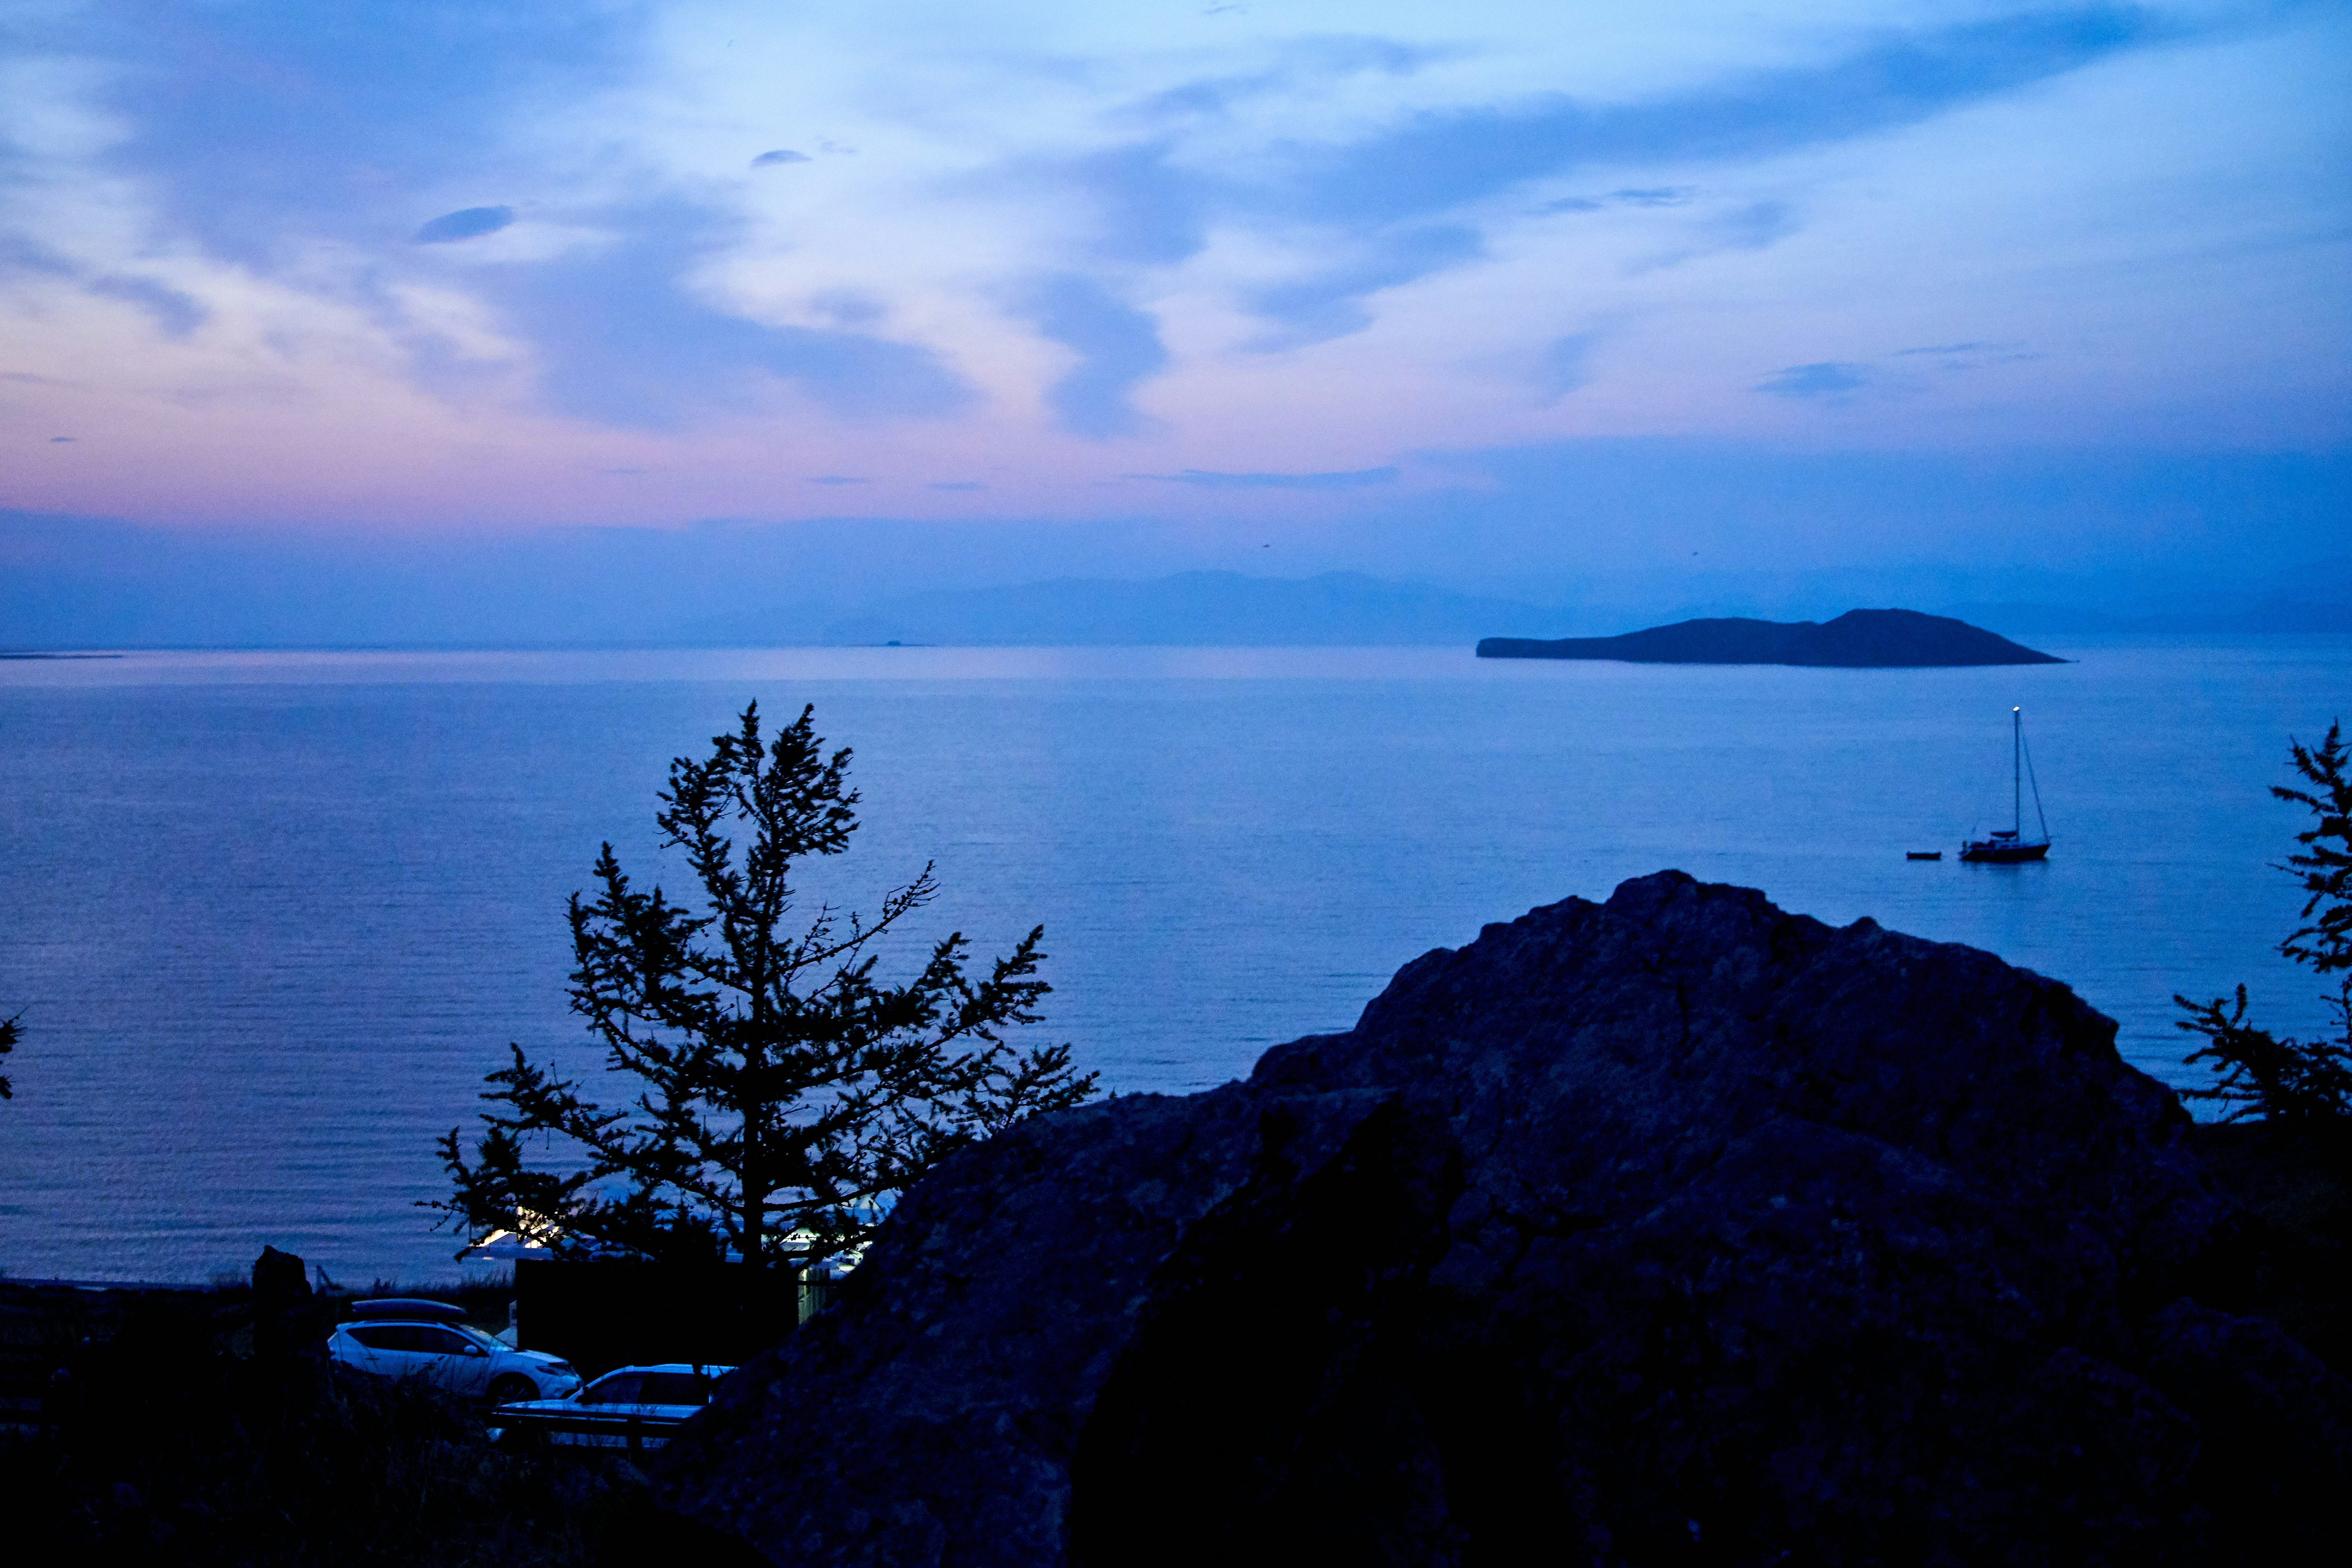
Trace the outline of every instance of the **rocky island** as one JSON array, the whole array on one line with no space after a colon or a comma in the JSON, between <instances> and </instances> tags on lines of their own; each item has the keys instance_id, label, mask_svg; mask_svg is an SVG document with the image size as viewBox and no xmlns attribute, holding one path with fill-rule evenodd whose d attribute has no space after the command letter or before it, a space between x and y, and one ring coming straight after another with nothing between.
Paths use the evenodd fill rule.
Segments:
<instances>
[{"instance_id":1,"label":"rocky island","mask_svg":"<svg viewBox=\"0 0 2352 1568\"><path fill-rule=\"evenodd\" d=\"M1113 1564L1238 1561L1447 1564L1542 1559L1577 1563L2221 1563L2318 1560L2352 1464L2352 1387L2255 1300L2259 1227L2215 1182L2174 1094L2118 1058L2114 1025L2061 984L1972 949L1784 913L1757 892L1666 872L1541 909L1406 965L1351 1030L1274 1047L1247 1079L1191 1097L1123 1096L1027 1121L953 1157L909 1193L835 1304L734 1378L665 1455L654 1479L665 1504L793 1564Z\"/></svg>"},{"instance_id":2,"label":"rocky island","mask_svg":"<svg viewBox=\"0 0 2352 1568\"><path fill-rule=\"evenodd\" d=\"M1694 619L1610 637L1552 639L1488 637L1476 645L1481 658L1549 658L1679 664L1767 664L1832 668L1937 668L2066 663L1957 619L1902 609L1856 610L1825 622L1780 623L1744 618Z\"/></svg>"}]
</instances>

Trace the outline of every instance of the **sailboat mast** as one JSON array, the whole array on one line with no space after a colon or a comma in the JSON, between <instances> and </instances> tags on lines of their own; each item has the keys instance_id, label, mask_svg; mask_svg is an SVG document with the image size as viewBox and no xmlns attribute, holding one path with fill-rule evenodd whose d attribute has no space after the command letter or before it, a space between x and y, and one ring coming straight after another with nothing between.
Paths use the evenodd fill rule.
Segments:
<instances>
[{"instance_id":1,"label":"sailboat mast","mask_svg":"<svg viewBox=\"0 0 2352 1568\"><path fill-rule=\"evenodd\" d=\"M2021 837L2021 797L2020 794L2021 746L2021 707L2012 707L2013 735L2012 780L2013 810L2012 815L2012 837Z\"/></svg>"}]
</instances>

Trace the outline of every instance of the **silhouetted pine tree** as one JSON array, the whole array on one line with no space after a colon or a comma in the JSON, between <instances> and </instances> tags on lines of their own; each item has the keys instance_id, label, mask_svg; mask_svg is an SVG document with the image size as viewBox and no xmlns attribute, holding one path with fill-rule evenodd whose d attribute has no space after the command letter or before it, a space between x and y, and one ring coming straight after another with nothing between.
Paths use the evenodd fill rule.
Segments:
<instances>
[{"instance_id":1,"label":"silhouetted pine tree","mask_svg":"<svg viewBox=\"0 0 2352 1568\"><path fill-rule=\"evenodd\" d=\"M1017 1051L1002 1031L1035 1021L1042 926L977 980L966 975L963 935L939 941L918 974L900 984L877 979L877 941L937 896L931 868L887 895L871 921L821 906L793 930L793 866L805 856L841 854L856 826L845 748L824 757L811 710L765 742L754 703L705 760L675 759L656 821L701 883L693 908L635 889L606 843L596 863L597 897L569 901L575 961L570 1003L608 1050L608 1068L641 1080L634 1100L608 1110L513 1046L511 1064L488 1076L486 1130L468 1162L456 1128L438 1145L455 1189L448 1202L427 1205L473 1230L507 1229L570 1255L615 1251L646 1257L712 1258L727 1248L761 1265L822 1258L862 1242L900 1192L945 1154L1028 1115L1073 1104L1091 1094L1096 1078L1074 1073L1063 1045ZM549 1171L525 1163L525 1141L547 1133L574 1156L573 1168ZM749 835L739 857L731 832Z\"/></svg>"},{"instance_id":2,"label":"silhouetted pine tree","mask_svg":"<svg viewBox=\"0 0 2352 1568\"><path fill-rule=\"evenodd\" d=\"M2217 1100L2231 1107L2224 1121L2252 1117L2281 1122L2336 1121L2352 1117L2352 784L2340 724L2332 724L2322 745L2312 749L2291 740L2292 764L2311 787L2272 786L2273 796L2310 809L2317 824L2295 837L2304 849L2280 868L2298 877L2308 897L2300 916L2306 922L2280 942L2281 953L2322 973L2347 972L2326 1004L2336 1016L2337 1038L2305 1041L2275 1037L2246 1023L2247 988L2239 984L2234 996L2200 1004L2177 994L2175 1002L2191 1016L2176 1026L2208 1040L2185 1061L2209 1061L2220 1080L2209 1088L2183 1090L2185 1098Z\"/></svg>"}]
</instances>

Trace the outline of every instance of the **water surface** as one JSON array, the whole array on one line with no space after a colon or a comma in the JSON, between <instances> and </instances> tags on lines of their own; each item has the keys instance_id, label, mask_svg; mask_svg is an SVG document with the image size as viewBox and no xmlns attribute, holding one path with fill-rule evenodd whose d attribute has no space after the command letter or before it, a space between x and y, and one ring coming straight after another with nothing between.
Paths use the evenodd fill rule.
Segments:
<instances>
[{"instance_id":1,"label":"water surface","mask_svg":"<svg viewBox=\"0 0 2352 1568\"><path fill-rule=\"evenodd\" d=\"M608 837L630 865L654 868L651 806L671 755L699 747L749 698L785 717L814 701L824 734L855 748L866 827L811 889L863 906L933 859L946 891L923 935L962 928L986 955L1046 925L1051 1031L1120 1090L1192 1090L1242 1073L1269 1044L1348 1025L1402 963L1530 908L1667 867L1761 888L1787 909L1971 943L2066 981L2119 1023L2126 1058L2178 1079L2172 996L2250 982L2267 1016L2299 1028L2319 1022L2315 985L2271 952L2299 901L2275 862L2302 822L2271 799L2290 731L2312 738L2352 705L2352 638L2076 638L2064 666L1948 671L1863 671L1489 661L1443 649L829 649L652 653L132 654L117 660L0 663L0 1005L25 1015L15 1100L0 1107L0 1265L15 1275L188 1279L247 1266L266 1241L357 1279L446 1274L454 1243L411 1205L442 1190L432 1139L474 1115L479 1081L512 1039L593 1072L597 1061L566 1011L563 905ZM2011 706L2021 703L2057 848L2042 866L1964 868L1949 857L1963 831L2007 824Z\"/></svg>"}]
</instances>

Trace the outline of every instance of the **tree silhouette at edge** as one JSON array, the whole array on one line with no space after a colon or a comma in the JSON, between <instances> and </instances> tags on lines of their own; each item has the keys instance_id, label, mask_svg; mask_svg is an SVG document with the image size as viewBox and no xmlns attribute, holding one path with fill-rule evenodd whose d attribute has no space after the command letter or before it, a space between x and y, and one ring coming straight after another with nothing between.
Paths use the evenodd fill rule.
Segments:
<instances>
[{"instance_id":1,"label":"tree silhouette at edge","mask_svg":"<svg viewBox=\"0 0 2352 1568\"><path fill-rule=\"evenodd\" d=\"M2230 1107L2224 1121L2255 1117L2286 1125L2340 1124L2352 1120L2352 973L2347 973L2325 1002L2335 1016L2341 1038L2307 1041L2279 1037L2246 1022L2247 987L2238 984L2234 996L2200 1004L2177 994L2174 1002L2190 1015L2175 1027L2204 1037L2207 1043L2184 1058L2188 1064L2208 1061L2219 1080L2208 1087L2181 1090L2184 1099L2214 1100ZM2314 789L2272 785L2273 797L2306 807L2318 820L2295 839L2305 849L2277 868L2300 879L2307 897L2299 917L2306 922L2280 942L2280 953L2321 973L2352 971L2352 767L2339 723L2333 723L2321 745L2310 748L2290 738L2291 764Z\"/></svg>"},{"instance_id":2,"label":"tree silhouette at edge","mask_svg":"<svg viewBox=\"0 0 2352 1568\"><path fill-rule=\"evenodd\" d=\"M857 825L845 747L825 757L809 709L765 742L754 702L705 759L674 758L656 822L693 870L702 896L693 908L635 887L606 842L595 862L596 897L572 894L571 1006L605 1047L607 1069L642 1082L628 1103L608 1110L510 1044L510 1064L487 1076L485 1129L468 1162L457 1128L438 1142L453 1195L424 1205L472 1232L505 1229L563 1256L606 1255L708 1261L729 1251L761 1266L823 1259L862 1244L905 1187L947 1154L1027 1116L1076 1104L1092 1093L1097 1077L1074 1073L1066 1045L1017 1050L1003 1031L1037 1021L1042 925L974 980L961 931L938 942L917 976L898 985L877 980L877 941L938 896L931 867L886 895L872 920L822 905L794 930L792 867L805 857L842 854ZM534 1169L524 1157L534 1134L579 1156L569 1170Z\"/></svg>"}]
</instances>

